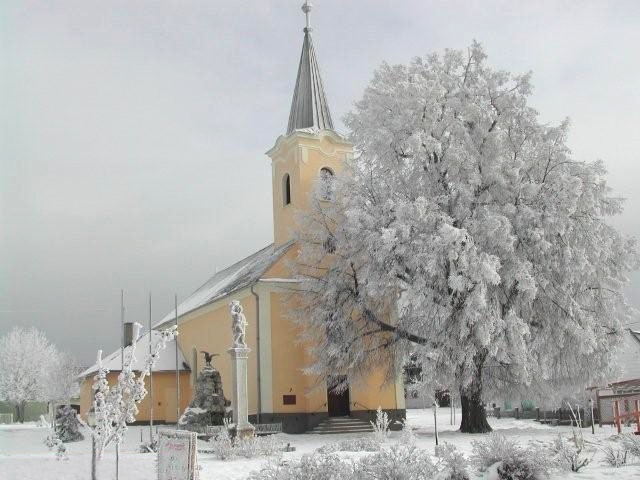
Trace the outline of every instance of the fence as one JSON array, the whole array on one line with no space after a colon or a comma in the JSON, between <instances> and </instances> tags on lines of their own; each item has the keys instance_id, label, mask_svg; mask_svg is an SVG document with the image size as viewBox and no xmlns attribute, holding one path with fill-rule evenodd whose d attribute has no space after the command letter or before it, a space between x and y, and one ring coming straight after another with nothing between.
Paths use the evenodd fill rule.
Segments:
<instances>
[{"instance_id":1,"label":"fence","mask_svg":"<svg viewBox=\"0 0 640 480\"><path fill-rule=\"evenodd\" d=\"M12 424L13 422L13 414L11 413L0 413L0 424Z\"/></svg>"}]
</instances>

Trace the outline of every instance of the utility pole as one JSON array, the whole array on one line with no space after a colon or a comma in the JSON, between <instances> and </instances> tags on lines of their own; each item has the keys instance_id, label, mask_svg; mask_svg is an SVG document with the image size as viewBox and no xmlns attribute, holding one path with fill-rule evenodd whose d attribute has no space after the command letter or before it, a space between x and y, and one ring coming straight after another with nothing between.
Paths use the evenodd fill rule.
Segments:
<instances>
[{"instance_id":1,"label":"utility pole","mask_svg":"<svg viewBox=\"0 0 640 480\"><path fill-rule=\"evenodd\" d=\"M178 342L177 337L174 337L175 347L175 358L176 380L176 429L178 429L178 421L180 417L180 384L178 358ZM175 323L176 331L177 333L178 321L178 311L177 294L174 294L175 316Z\"/></svg>"}]
</instances>

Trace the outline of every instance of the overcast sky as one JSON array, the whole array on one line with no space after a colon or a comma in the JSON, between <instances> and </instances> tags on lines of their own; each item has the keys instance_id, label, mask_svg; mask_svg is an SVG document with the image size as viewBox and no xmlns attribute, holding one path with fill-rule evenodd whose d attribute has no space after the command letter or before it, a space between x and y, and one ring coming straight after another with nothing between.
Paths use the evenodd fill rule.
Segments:
<instances>
[{"instance_id":1,"label":"overcast sky","mask_svg":"<svg viewBox=\"0 0 640 480\"><path fill-rule=\"evenodd\" d=\"M154 322L171 310L174 291L181 300L217 271L272 242L271 183L270 161L264 154L286 128L303 35L302 0L247 1L137 0L1 0L0 13L0 336L13 325L38 326L60 347L71 351L84 363L91 363L99 347L112 352L119 344L120 290L125 289L127 319L148 322L148 293L152 291ZM534 71L535 93L531 100L545 122L557 123L567 116L573 120L569 143L577 160L604 159L614 191L628 199L625 214L613 222L626 233L640 238L640 61L640 1L612 1L371 1L315 0L312 14L313 36L334 121L342 131L342 117L359 97L380 62L405 63L414 57L449 48L464 49L475 39L483 43L491 65L514 72ZM640 307L640 275L635 273L629 295Z\"/></svg>"}]
</instances>

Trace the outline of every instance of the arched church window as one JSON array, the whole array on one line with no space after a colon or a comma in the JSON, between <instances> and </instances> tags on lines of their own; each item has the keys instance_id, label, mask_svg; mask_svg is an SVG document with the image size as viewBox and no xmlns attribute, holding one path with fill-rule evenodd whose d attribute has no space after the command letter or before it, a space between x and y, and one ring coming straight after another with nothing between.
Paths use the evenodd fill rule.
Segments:
<instances>
[{"instance_id":1,"label":"arched church window","mask_svg":"<svg viewBox=\"0 0 640 480\"><path fill-rule=\"evenodd\" d=\"M322 200L330 201L333 197L334 187L334 174L332 170L327 167L323 167L320 171L320 194Z\"/></svg>"},{"instance_id":2,"label":"arched church window","mask_svg":"<svg viewBox=\"0 0 640 480\"><path fill-rule=\"evenodd\" d=\"M290 178L289 174L285 174L283 178L283 203L285 206L290 204L291 202L291 189Z\"/></svg>"}]
</instances>

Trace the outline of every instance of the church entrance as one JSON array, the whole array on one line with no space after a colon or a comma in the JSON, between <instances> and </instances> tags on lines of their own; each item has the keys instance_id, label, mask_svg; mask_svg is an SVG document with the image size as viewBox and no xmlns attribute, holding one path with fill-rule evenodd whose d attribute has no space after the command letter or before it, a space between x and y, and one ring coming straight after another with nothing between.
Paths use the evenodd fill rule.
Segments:
<instances>
[{"instance_id":1,"label":"church entrance","mask_svg":"<svg viewBox=\"0 0 640 480\"><path fill-rule=\"evenodd\" d=\"M348 416L350 413L350 404L349 389L348 387L340 392L336 391L335 386L347 380L345 376L331 378L328 385L327 394L328 402L327 404L329 417Z\"/></svg>"}]
</instances>

